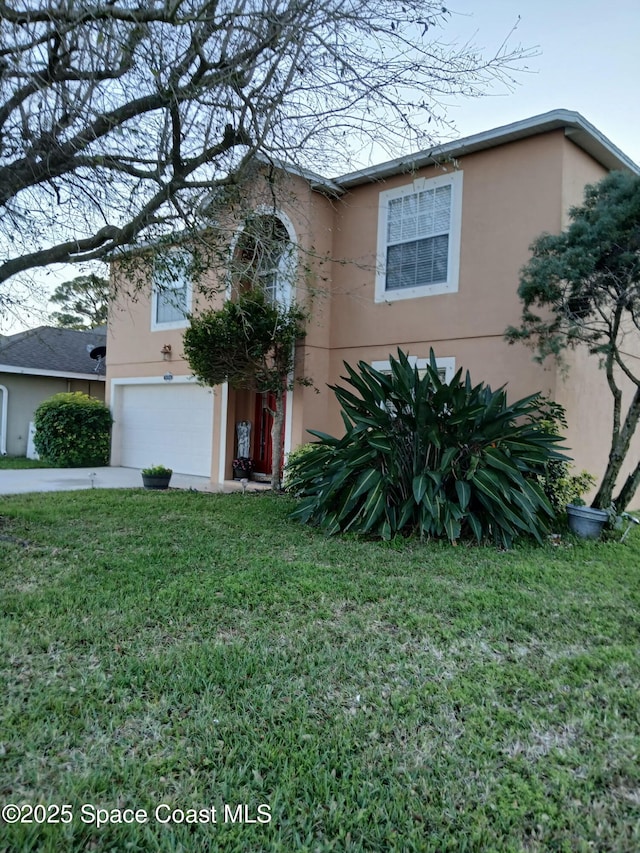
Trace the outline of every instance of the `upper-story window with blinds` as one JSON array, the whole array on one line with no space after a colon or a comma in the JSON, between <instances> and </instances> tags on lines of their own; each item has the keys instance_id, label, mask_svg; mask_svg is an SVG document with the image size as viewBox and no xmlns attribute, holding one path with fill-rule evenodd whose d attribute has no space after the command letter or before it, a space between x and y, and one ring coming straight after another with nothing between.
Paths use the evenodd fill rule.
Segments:
<instances>
[{"instance_id":1,"label":"upper-story window with blinds","mask_svg":"<svg viewBox=\"0 0 640 853\"><path fill-rule=\"evenodd\" d=\"M429 179L416 179L412 184L382 192L380 198L378 242L378 267L376 281L376 301L381 302L458 291L462 189L462 171Z\"/></svg>"}]
</instances>

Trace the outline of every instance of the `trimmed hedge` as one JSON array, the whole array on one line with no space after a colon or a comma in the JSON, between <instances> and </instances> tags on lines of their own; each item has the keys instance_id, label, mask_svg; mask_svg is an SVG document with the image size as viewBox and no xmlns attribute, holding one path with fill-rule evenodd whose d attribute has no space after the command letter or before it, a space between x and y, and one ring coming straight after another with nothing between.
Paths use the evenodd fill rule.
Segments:
<instances>
[{"instance_id":1,"label":"trimmed hedge","mask_svg":"<svg viewBox=\"0 0 640 853\"><path fill-rule=\"evenodd\" d=\"M34 441L36 449L43 460L56 467L75 467L108 465L110 457L110 443L111 427L113 420L109 409L104 403L81 392L59 393L39 405L34 418L36 433Z\"/></svg>"}]
</instances>

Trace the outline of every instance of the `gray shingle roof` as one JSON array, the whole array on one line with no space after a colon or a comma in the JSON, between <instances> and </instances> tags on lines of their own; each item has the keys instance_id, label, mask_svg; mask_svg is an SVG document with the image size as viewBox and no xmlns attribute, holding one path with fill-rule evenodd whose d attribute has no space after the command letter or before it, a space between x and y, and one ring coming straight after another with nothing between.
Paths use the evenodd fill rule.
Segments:
<instances>
[{"instance_id":1,"label":"gray shingle roof","mask_svg":"<svg viewBox=\"0 0 640 853\"><path fill-rule=\"evenodd\" d=\"M96 361L90 358L88 349L106 344L106 327L85 331L81 331L42 326L9 336L0 337L0 365L65 373L84 373L95 376ZM100 372L104 374L104 365Z\"/></svg>"}]
</instances>

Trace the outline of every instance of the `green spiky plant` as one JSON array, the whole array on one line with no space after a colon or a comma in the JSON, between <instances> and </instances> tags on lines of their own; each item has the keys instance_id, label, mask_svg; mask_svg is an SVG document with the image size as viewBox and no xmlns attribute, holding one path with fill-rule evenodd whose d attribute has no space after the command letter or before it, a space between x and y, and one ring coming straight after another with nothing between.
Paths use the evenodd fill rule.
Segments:
<instances>
[{"instance_id":1,"label":"green spiky plant","mask_svg":"<svg viewBox=\"0 0 640 853\"><path fill-rule=\"evenodd\" d=\"M537 481L549 460L567 458L555 448L561 437L540 423L541 396L534 394L508 405L504 388L494 391L483 383L473 386L468 371L463 382L460 369L449 384L439 379L434 352L423 376L412 366L407 355L399 350L387 375L360 361L357 370L346 364L348 388L332 386L341 407L346 430L342 439L311 431L318 440L313 451L305 454L292 471L291 490L303 496L292 516L303 522L317 525L330 534L347 531L390 538L400 533L447 539L453 543L462 538L490 539L507 548L520 536L530 536L541 542L555 513Z\"/></svg>"}]
</instances>

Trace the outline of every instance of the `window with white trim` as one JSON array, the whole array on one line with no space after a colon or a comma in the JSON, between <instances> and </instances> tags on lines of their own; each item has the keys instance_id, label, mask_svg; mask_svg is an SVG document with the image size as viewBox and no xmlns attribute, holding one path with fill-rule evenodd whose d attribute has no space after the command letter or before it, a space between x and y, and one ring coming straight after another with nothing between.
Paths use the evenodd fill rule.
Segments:
<instances>
[{"instance_id":1,"label":"window with white trim","mask_svg":"<svg viewBox=\"0 0 640 853\"><path fill-rule=\"evenodd\" d=\"M447 383L451 381L455 374L455 357L445 357L443 358L436 358L436 367L439 379L443 382ZM427 366L431 363L428 358L418 358L414 356L409 356L408 359L411 366L417 368L420 379L425 375ZM371 362L371 366L376 370L387 375L391 375L391 364L389 360L384 361L375 361ZM381 407L386 408L393 416L396 411L395 406L388 401L381 403Z\"/></svg>"},{"instance_id":2,"label":"window with white trim","mask_svg":"<svg viewBox=\"0 0 640 853\"><path fill-rule=\"evenodd\" d=\"M262 289L269 301L287 307L291 302L293 282L295 271L295 258L294 247L287 229L279 217L274 215L260 214L248 220L237 244L233 261L233 276L241 290L258 286Z\"/></svg>"},{"instance_id":3,"label":"window with white trim","mask_svg":"<svg viewBox=\"0 0 640 853\"><path fill-rule=\"evenodd\" d=\"M441 358L436 358L436 367L440 380L447 383L451 381L455 374L455 357L445 357ZM408 356L409 363L413 367L417 367L419 375L422 377L426 373L426 369L430 362L428 358L418 358L415 356ZM389 360L383 361L373 361L370 366L382 373L391 374L391 364Z\"/></svg>"},{"instance_id":4,"label":"window with white trim","mask_svg":"<svg viewBox=\"0 0 640 853\"><path fill-rule=\"evenodd\" d=\"M378 269L376 277L376 303L458 291L461 219L462 171L430 179L420 178L407 185L380 193L378 232Z\"/></svg>"},{"instance_id":5,"label":"window with white trim","mask_svg":"<svg viewBox=\"0 0 640 853\"><path fill-rule=\"evenodd\" d=\"M191 307L191 296L192 288L191 277L189 272L191 257L187 252L175 251L168 254L159 254L154 261L153 274L151 331L186 327L188 323L187 316Z\"/></svg>"}]
</instances>

